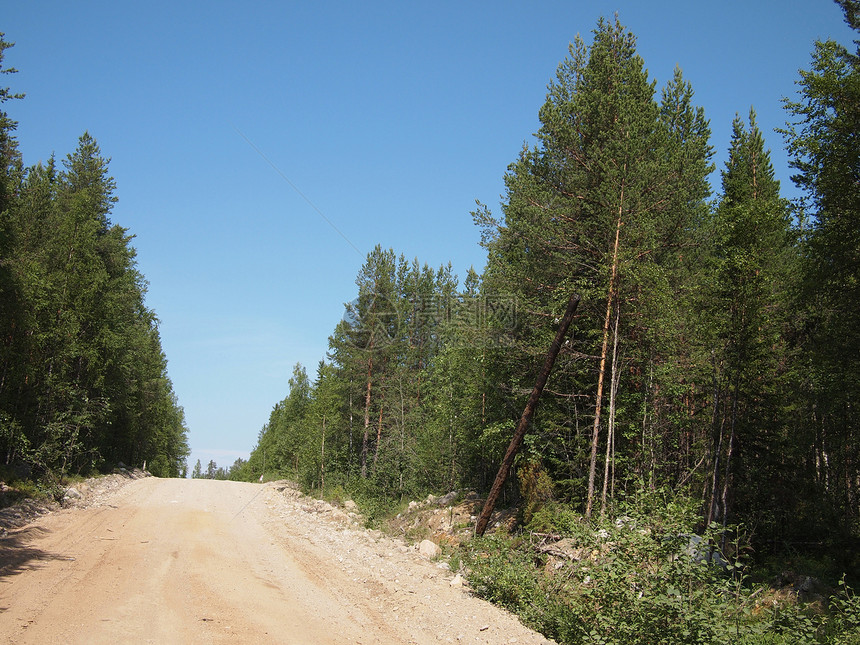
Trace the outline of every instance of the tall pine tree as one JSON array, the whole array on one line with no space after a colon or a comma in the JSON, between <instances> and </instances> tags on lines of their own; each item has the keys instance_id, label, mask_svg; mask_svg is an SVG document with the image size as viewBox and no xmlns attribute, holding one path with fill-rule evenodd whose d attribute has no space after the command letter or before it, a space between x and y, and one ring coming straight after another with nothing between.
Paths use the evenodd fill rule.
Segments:
<instances>
[{"instance_id":1,"label":"tall pine tree","mask_svg":"<svg viewBox=\"0 0 860 645\"><path fill-rule=\"evenodd\" d=\"M518 337L521 359L511 375L511 391L523 391L542 348L547 346L553 333L552 319L560 314L571 291L583 295L580 320L576 323L577 351L562 356L551 391L563 393L555 412L545 409L539 414L551 426L573 428L581 443L586 415L590 420L587 466L576 465L567 475L582 480L586 514L592 511L598 485L598 460L601 443L611 449L612 438L604 439L607 429L616 427L621 410L616 397L627 397L625 427L641 426L641 407L654 404L648 400L649 365L668 360L648 345L659 339L659 330L645 322L674 304L673 291L680 288L679 253L709 191L705 179L709 170L708 128L702 112L691 104L692 91L678 71L658 104L641 58L635 52L635 38L618 22L599 21L591 47L578 38L557 73L541 112L537 147L525 148L506 176L507 192L503 221L494 232L492 219L482 216L489 253L486 281L490 289L515 294L525 315ZM627 345L638 348L627 357L634 379L622 383L618 353ZM645 455L648 446L640 445L629 452L636 455L636 469L649 468L655 459ZM573 398L585 393L592 397L590 407Z\"/></svg>"},{"instance_id":2,"label":"tall pine tree","mask_svg":"<svg viewBox=\"0 0 860 645\"><path fill-rule=\"evenodd\" d=\"M821 499L827 502L816 507L830 509L830 523L855 532L860 512L860 416L857 405L860 398L860 329L856 323L860 317L860 143L860 41L855 41L853 50L833 40L815 42L810 69L800 71L797 98L784 100L791 119L784 133L796 173L792 178L804 192L803 206L808 217L804 232L805 301L809 310L804 345L808 377L804 383L809 396L804 426L814 428L811 454L807 455ZM855 0L838 0L850 28L860 32L860 4Z\"/></svg>"},{"instance_id":3,"label":"tall pine tree","mask_svg":"<svg viewBox=\"0 0 860 645\"><path fill-rule=\"evenodd\" d=\"M727 521L734 498L739 498L742 516L752 518L756 510L770 506L778 476L781 440L786 421L782 414L789 360L785 340L796 264L788 204L782 197L764 140L751 109L748 126L739 118L735 118L728 160L722 174L722 196L710 225L713 245L700 307L706 316L712 385L711 417L712 435L707 521Z\"/></svg>"}]
</instances>

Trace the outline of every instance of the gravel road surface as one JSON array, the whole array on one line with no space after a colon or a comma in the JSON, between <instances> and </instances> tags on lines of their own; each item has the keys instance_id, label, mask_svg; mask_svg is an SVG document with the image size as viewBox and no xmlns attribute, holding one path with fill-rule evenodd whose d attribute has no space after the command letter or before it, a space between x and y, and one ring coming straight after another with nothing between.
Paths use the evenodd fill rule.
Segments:
<instances>
[{"instance_id":1,"label":"gravel road surface","mask_svg":"<svg viewBox=\"0 0 860 645\"><path fill-rule=\"evenodd\" d=\"M471 596L454 575L407 544L358 527L345 512L302 496L288 486L204 480L135 479L101 494L84 508L62 509L9 532L0 540L0 643L201 643L378 644L429 643L542 644L550 642L522 626L513 616Z\"/></svg>"}]
</instances>

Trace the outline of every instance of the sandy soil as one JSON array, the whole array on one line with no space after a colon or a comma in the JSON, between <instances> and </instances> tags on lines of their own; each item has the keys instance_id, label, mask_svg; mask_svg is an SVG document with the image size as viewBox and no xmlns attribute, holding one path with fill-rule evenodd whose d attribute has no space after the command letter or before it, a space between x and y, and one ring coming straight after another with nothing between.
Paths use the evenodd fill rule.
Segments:
<instances>
[{"instance_id":1,"label":"sandy soil","mask_svg":"<svg viewBox=\"0 0 860 645\"><path fill-rule=\"evenodd\" d=\"M175 480L148 478L127 482L89 507L58 511L12 531L0 540L0 643L193 643L388 644L449 642L543 644L549 641L522 626L514 617L468 594L439 563L424 559L414 548L358 527L344 513L304 498L288 487L205 480Z\"/></svg>"}]
</instances>

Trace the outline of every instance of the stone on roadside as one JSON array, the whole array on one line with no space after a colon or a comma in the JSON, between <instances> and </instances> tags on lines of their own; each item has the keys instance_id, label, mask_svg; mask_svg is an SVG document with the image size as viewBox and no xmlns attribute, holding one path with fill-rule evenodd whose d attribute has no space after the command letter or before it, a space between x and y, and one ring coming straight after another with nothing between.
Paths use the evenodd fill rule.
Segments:
<instances>
[{"instance_id":1,"label":"stone on roadside","mask_svg":"<svg viewBox=\"0 0 860 645\"><path fill-rule=\"evenodd\" d=\"M448 506L456 499L458 495L458 491L452 491L435 501L437 505L444 506Z\"/></svg>"},{"instance_id":2,"label":"stone on roadside","mask_svg":"<svg viewBox=\"0 0 860 645\"><path fill-rule=\"evenodd\" d=\"M419 544L418 549L419 553L424 557L428 559L432 559L438 556L440 552L438 545L431 541L425 539Z\"/></svg>"}]
</instances>

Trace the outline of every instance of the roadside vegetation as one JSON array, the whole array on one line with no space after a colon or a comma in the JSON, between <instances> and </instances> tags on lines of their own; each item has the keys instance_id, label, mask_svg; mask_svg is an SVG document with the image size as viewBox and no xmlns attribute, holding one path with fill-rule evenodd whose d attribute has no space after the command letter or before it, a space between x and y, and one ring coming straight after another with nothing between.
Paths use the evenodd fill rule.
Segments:
<instances>
[{"instance_id":1,"label":"roadside vegetation","mask_svg":"<svg viewBox=\"0 0 860 645\"><path fill-rule=\"evenodd\" d=\"M742 527L733 527L728 536L720 525L696 533L698 504L693 500L680 501L665 491L642 491L617 505L617 515L587 521L567 507L545 506L527 525L464 542L455 556L465 569L473 592L514 612L529 626L562 644L736 644L860 643L860 597L833 568L819 571L821 579L781 569L778 575L762 575L766 569L749 549L748 534Z\"/></svg>"}]
</instances>

